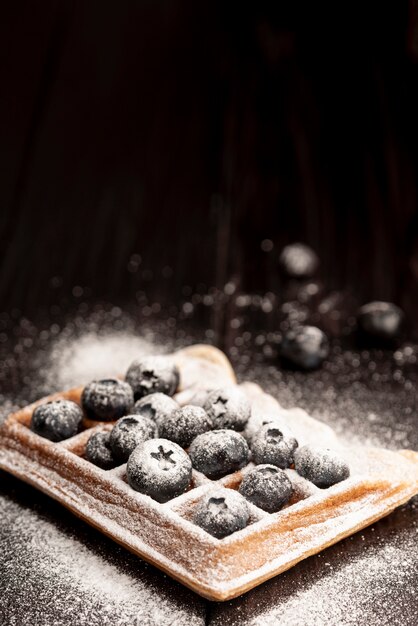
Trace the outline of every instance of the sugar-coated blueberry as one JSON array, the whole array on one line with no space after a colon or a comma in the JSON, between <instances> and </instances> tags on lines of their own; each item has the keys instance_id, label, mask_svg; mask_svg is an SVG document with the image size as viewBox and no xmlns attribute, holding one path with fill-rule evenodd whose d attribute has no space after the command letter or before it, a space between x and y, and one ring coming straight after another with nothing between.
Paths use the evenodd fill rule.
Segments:
<instances>
[{"instance_id":1,"label":"sugar-coated blueberry","mask_svg":"<svg viewBox=\"0 0 418 626\"><path fill-rule=\"evenodd\" d=\"M288 468L294 461L294 454L298 444L297 440L293 437L289 436L285 436L281 430L273 424L268 423L261 428L254 436L251 443L251 450L254 463L259 464L270 464L283 469Z\"/></svg>"},{"instance_id":2,"label":"sugar-coated blueberry","mask_svg":"<svg viewBox=\"0 0 418 626\"><path fill-rule=\"evenodd\" d=\"M144 415L154 420L158 426L175 410L179 408L179 404L171 397L163 393L157 392L144 396L136 402L133 409L133 413Z\"/></svg>"},{"instance_id":3,"label":"sugar-coated blueberry","mask_svg":"<svg viewBox=\"0 0 418 626\"><path fill-rule=\"evenodd\" d=\"M110 445L114 458L121 463L125 463L136 446L147 440L158 436L157 426L153 420L146 416L133 414L120 418L110 433Z\"/></svg>"},{"instance_id":4,"label":"sugar-coated blueberry","mask_svg":"<svg viewBox=\"0 0 418 626\"><path fill-rule=\"evenodd\" d=\"M32 431L41 436L55 442L67 439L77 434L80 427L83 415L80 407L74 402L67 400L58 400L48 402L37 407L33 412L30 426Z\"/></svg>"},{"instance_id":5,"label":"sugar-coated blueberry","mask_svg":"<svg viewBox=\"0 0 418 626\"><path fill-rule=\"evenodd\" d=\"M209 477L215 479L229 473L237 471L243 467L248 463L250 454L247 442L242 435L234 431L222 429L206 432L196 437L191 444L189 450L189 454L194 468Z\"/></svg>"},{"instance_id":6,"label":"sugar-coated blueberry","mask_svg":"<svg viewBox=\"0 0 418 626\"><path fill-rule=\"evenodd\" d=\"M161 437L173 441L184 448L189 446L194 439L199 435L212 429L213 425L205 410L200 407L191 405L187 405L174 411L160 423L159 433Z\"/></svg>"},{"instance_id":7,"label":"sugar-coated blueberry","mask_svg":"<svg viewBox=\"0 0 418 626\"><path fill-rule=\"evenodd\" d=\"M278 511L289 501L293 490L291 482L284 471L272 465L264 464L266 465L260 465L251 470L244 476L238 492L255 505L267 512L272 513Z\"/></svg>"},{"instance_id":8,"label":"sugar-coated blueberry","mask_svg":"<svg viewBox=\"0 0 418 626\"><path fill-rule=\"evenodd\" d=\"M280 351L281 356L293 365L299 368L307 370L315 369L320 366L329 353L329 343L327 337L319 328L312 326L302 326L297 328L287 331L282 340Z\"/></svg>"},{"instance_id":9,"label":"sugar-coated blueberry","mask_svg":"<svg viewBox=\"0 0 418 626\"><path fill-rule=\"evenodd\" d=\"M204 408L207 399L210 392L210 390L200 389L194 392L192 396L189 400L188 404L195 406L198 406Z\"/></svg>"},{"instance_id":10,"label":"sugar-coated blueberry","mask_svg":"<svg viewBox=\"0 0 418 626\"><path fill-rule=\"evenodd\" d=\"M208 414L215 428L241 431L245 428L251 413L251 406L246 396L242 390L237 387L230 387L214 390L209 393L204 404L204 408Z\"/></svg>"},{"instance_id":11,"label":"sugar-coated blueberry","mask_svg":"<svg viewBox=\"0 0 418 626\"><path fill-rule=\"evenodd\" d=\"M307 245L300 243L294 243L284 247L280 256L279 262L281 268L286 275L291 278L305 278L312 277L315 273L319 265L319 259L316 253Z\"/></svg>"},{"instance_id":12,"label":"sugar-coated blueberry","mask_svg":"<svg viewBox=\"0 0 418 626\"><path fill-rule=\"evenodd\" d=\"M112 469L117 464L113 456L109 443L109 439L110 433L106 432L102 433L93 433L88 440L85 450L85 456L87 460L101 468L107 470Z\"/></svg>"},{"instance_id":13,"label":"sugar-coated blueberry","mask_svg":"<svg viewBox=\"0 0 418 626\"><path fill-rule=\"evenodd\" d=\"M370 337L383 340L390 341L396 339L400 334L404 320L404 316L403 312L399 307L392 303L380 301L374 301L363 306L359 309L358 316L358 324L361 331Z\"/></svg>"},{"instance_id":14,"label":"sugar-coated blueberry","mask_svg":"<svg viewBox=\"0 0 418 626\"><path fill-rule=\"evenodd\" d=\"M182 448L175 443L164 439L159 438L148 440L136 447L128 459L127 468L127 479L132 488L151 497L157 501L163 503L183 493L189 486L192 476L192 466L190 458Z\"/></svg>"},{"instance_id":15,"label":"sugar-coated blueberry","mask_svg":"<svg viewBox=\"0 0 418 626\"><path fill-rule=\"evenodd\" d=\"M198 504L195 511L194 520L195 523L213 536L220 539L246 527L249 520L249 510L246 501L236 491L229 489L220 489L202 498Z\"/></svg>"},{"instance_id":16,"label":"sugar-coated blueberry","mask_svg":"<svg viewBox=\"0 0 418 626\"><path fill-rule=\"evenodd\" d=\"M148 356L133 362L128 369L126 376L126 381L131 385L136 400L152 393L160 392L165 394L171 396L176 392L179 384L179 370L173 361L169 357L163 356Z\"/></svg>"},{"instance_id":17,"label":"sugar-coated blueberry","mask_svg":"<svg viewBox=\"0 0 418 626\"><path fill-rule=\"evenodd\" d=\"M302 476L320 488L324 488L329 487L348 478L350 474L350 469L346 462L331 450L327 449L314 448L306 444L295 452L295 470Z\"/></svg>"},{"instance_id":18,"label":"sugar-coated blueberry","mask_svg":"<svg viewBox=\"0 0 418 626\"><path fill-rule=\"evenodd\" d=\"M114 421L129 413L133 405L133 393L130 385L123 381L116 379L103 379L101 380L93 381L84 388L81 399L82 406L88 418L93 420L102 421Z\"/></svg>"}]
</instances>

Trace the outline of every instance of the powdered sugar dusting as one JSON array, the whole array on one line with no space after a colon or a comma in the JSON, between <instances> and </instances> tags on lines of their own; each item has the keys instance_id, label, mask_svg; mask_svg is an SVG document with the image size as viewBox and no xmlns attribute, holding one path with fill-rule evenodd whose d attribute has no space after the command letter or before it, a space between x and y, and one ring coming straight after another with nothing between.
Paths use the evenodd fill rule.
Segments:
<instances>
[{"instance_id":1,"label":"powdered sugar dusting","mask_svg":"<svg viewBox=\"0 0 418 626\"><path fill-rule=\"evenodd\" d=\"M51 366L47 373L56 388L63 389L88 382L96 378L102 378L124 374L133 360L143 356L167 351L167 347L157 346L150 340L143 336L120 332L109 333L102 335L92 332L71 341L63 339L54 343L50 356Z\"/></svg>"},{"instance_id":2,"label":"powdered sugar dusting","mask_svg":"<svg viewBox=\"0 0 418 626\"><path fill-rule=\"evenodd\" d=\"M260 626L275 624L314 624L330 626L358 623L369 624L398 624L396 609L407 603L414 605L413 586L417 584L416 567L418 560L416 527L410 522L406 531L379 543L374 552L373 547L343 563L347 550L332 562L329 551L315 558L324 561L320 581L313 581L309 575L309 561L300 566L293 579L292 573L281 576L246 596L233 606L232 613L213 614L215 624L250 624ZM7 596L0 594L0 598L13 598L13 606L0 605L0 621L16 625L24 622L16 612L17 605L28 611L39 603L40 610L34 617L28 612L33 625L76 623L102 624L104 617L116 610L110 621L116 624L135 624L133 613L137 608L140 624L194 624L205 623L199 612L189 608L179 615L164 603L164 612L170 613L171 621L165 622L161 616L160 607L164 584L154 592L152 587L130 575L127 580L117 575L120 568L111 571L129 595L138 583L138 598L131 597L132 613L112 596L100 595L97 583L90 588L83 587L85 558L81 542L72 543L74 558L69 579L64 575L55 577L56 560L48 560L48 567L41 567L42 577L37 578L37 562L49 554L49 546L42 557L28 540L32 533L48 522L12 502L12 506L3 506L0 527L1 538L7 555L11 555L6 577L0 577L0 585L8 585ZM245 346L237 348L242 371L246 368L245 377L262 380L285 405L310 404L309 411L314 407L317 415L339 429L346 440L364 443L368 438L373 443L396 448L412 446L416 440L412 417L401 416L397 425L388 426L378 411L393 413L393 397L388 395L388 402L373 402L372 394L361 389L356 381L347 381L347 390L339 384L328 388L326 372L319 388L314 377L283 376L275 367L259 367L254 373L248 372L249 357L244 360ZM54 389L61 389L99 377L123 373L131 360L138 357L138 348L142 354L170 351L167 343L161 348L150 338L139 338L133 334L117 332L100 337L93 332L78 339L55 338L50 361L44 373L45 381L43 395ZM10 535L10 544L5 543L2 528L9 532L19 514L22 519L22 526L16 525L18 533L25 525L21 546L15 534ZM258 605L255 611L244 613L247 602ZM23 380L24 384L39 392L42 386ZM6 398L7 407L3 404L2 414L12 409L12 401ZM168 578L169 596L177 596ZM415 612L410 622L403 620L401 624L415 624ZM402 595L393 594L393 589L397 584ZM286 579L292 582L286 597ZM306 397L301 398L301 389L307 389ZM409 396L403 403L410 410ZM107 556L102 563L113 562Z\"/></svg>"},{"instance_id":3,"label":"powdered sugar dusting","mask_svg":"<svg viewBox=\"0 0 418 626\"><path fill-rule=\"evenodd\" d=\"M416 595L418 548L418 526L416 520L396 533L389 542L378 535L378 526L372 527L368 541L364 535L356 550L352 544L340 553L336 548L316 556L306 566L309 584L301 572L290 572L249 593L240 601L233 601L226 605L214 607L212 625L217 626L295 626L349 626L361 624L373 626L415 625L418 602ZM403 606L403 620L399 621L399 606ZM413 501L408 508L416 510ZM409 612L410 620L406 619Z\"/></svg>"},{"instance_id":4,"label":"powdered sugar dusting","mask_svg":"<svg viewBox=\"0 0 418 626\"><path fill-rule=\"evenodd\" d=\"M1 506L0 534L4 548L13 558L6 562L0 581L0 589L7 590L8 597L13 597L13 605L4 605L0 600L0 616L3 624L29 624L33 626L60 625L68 622L91 626L108 623L118 626L144 626L157 624L174 626L181 626L192 623L204 624L203 608L194 598L192 602L181 602L176 591L176 585L167 581L167 594L163 594L159 588L155 588L144 564L138 562L137 572L131 570L129 554L126 559L128 567L126 573L122 569L124 563L123 554L115 544L113 564L94 547L84 543L73 535L68 528L61 529L32 510L24 508L8 498L2 498Z\"/></svg>"}]
</instances>

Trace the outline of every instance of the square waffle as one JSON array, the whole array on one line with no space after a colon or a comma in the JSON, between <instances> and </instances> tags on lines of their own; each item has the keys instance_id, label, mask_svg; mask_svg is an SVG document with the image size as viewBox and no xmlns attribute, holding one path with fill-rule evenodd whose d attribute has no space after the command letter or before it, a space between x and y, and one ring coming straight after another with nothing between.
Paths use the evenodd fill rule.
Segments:
<instances>
[{"instance_id":1,"label":"square waffle","mask_svg":"<svg viewBox=\"0 0 418 626\"><path fill-rule=\"evenodd\" d=\"M326 489L320 489L290 469L286 471L293 485L293 497L278 513L270 514L249 503L250 519L247 527L223 539L216 539L192 522L195 508L200 499L216 490L238 489L244 475L253 465L214 481L194 470L191 486L187 492L163 504L133 490L126 481L126 464L106 472L84 459L85 444L93 432L109 430L113 425L84 421L84 429L74 437L56 444L32 432L29 427L32 413L36 406L50 400L67 399L80 403L82 387L49 396L9 416L0 429L0 467L48 494L82 519L131 551L210 600L223 601L237 596L383 517L418 493L418 453L406 450L398 452L368 447L345 448L341 446L332 430L300 409L285 410L256 384L246 382L241 386L251 402L252 412L245 435L249 438L264 421L272 419L285 430L290 429L301 445L308 444L335 449L350 464L350 478ZM213 347L196 345L171 355L180 369L180 387L175 399L181 404L187 404L197 391L224 386L236 382L232 368L224 354Z\"/></svg>"}]
</instances>

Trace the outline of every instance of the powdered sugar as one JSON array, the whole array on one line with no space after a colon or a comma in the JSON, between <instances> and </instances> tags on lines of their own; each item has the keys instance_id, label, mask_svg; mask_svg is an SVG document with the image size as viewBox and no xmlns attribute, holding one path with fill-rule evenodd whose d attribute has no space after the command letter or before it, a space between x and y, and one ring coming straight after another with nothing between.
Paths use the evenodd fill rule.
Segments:
<instances>
[{"instance_id":1,"label":"powdered sugar","mask_svg":"<svg viewBox=\"0 0 418 626\"><path fill-rule=\"evenodd\" d=\"M107 558L101 555L101 550L76 538L69 527L59 528L56 523L45 518L34 511L19 505L8 498L0 500L0 534L4 548L12 557L5 565L0 579L1 599L7 588L7 596L13 599L13 604L7 605L0 599L0 623L9 625L58 626L71 622L80 625L98 626L108 622L117 626L144 626L151 625L182 626L191 623L204 624L203 605L195 600L187 602L179 600L175 583L167 582L167 594L163 594L159 588L155 588L144 564L140 562L133 570L130 557L114 545L114 558L108 548ZM126 562L127 571L123 571Z\"/></svg>"},{"instance_id":2,"label":"powdered sugar","mask_svg":"<svg viewBox=\"0 0 418 626\"><path fill-rule=\"evenodd\" d=\"M106 378L125 373L131 363L140 356L148 355L166 351L163 346L157 346L145 337L123 332L109 332L103 335L91 332L71 341L63 339L54 342L50 355L50 366L45 373L48 377L51 385L59 389L64 389L73 386L87 383L96 378Z\"/></svg>"},{"instance_id":3,"label":"powdered sugar","mask_svg":"<svg viewBox=\"0 0 418 626\"><path fill-rule=\"evenodd\" d=\"M413 598L408 590L414 582L415 563L418 559L415 537L401 535L387 538L386 543L378 546L380 553L359 553L352 562L352 568L341 566L346 550L333 563L329 575L327 562L322 569L324 584L309 580L309 561L299 568L293 579L290 572L265 585L233 606L228 618L224 610L216 623L223 626L234 623L260 625L277 623L290 624L352 624L351 615L356 616L358 624L397 624L396 611L408 600L413 605ZM394 425L386 415L394 412L392 397L388 393L388 402L378 401L374 407L372 394L355 382L351 392L352 382L335 387L327 382L327 372L322 378L318 388L314 376L303 378L296 375L293 382L284 377L276 367L262 366L254 373L246 371L246 377L261 380L288 406L301 402L301 388L308 391L302 402L316 407L316 413L333 425L337 425L346 440L364 442L369 438L374 442L395 447L410 446L413 441L412 416ZM22 588L21 593L16 592L11 606L6 608L10 623L24 624L16 607L21 606L23 615L31 617L37 594L44 613L31 618L31 625L60 624L72 620L78 624L102 624L106 610L105 597L95 595L96 584L85 593L79 589L78 581L83 579L84 558L78 555L78 542L72 545L78 560L74 559L71 573L77 582L60 578L58 588L53 585L55 562L51 560L49 573L36 578L36 559L32 560L32 546L28 544L19 550L16 537L11 535L12 568ZM118 332L100 338L94 333L73 341L59 340L53 345L50 364L45 372L45 390L64 388L99 377L123 372L132 360L140 354L162 352L170 349L137 336ZM157 592L137 591L138 596L130 600L138 609L142 624L175 623L177 613L171 613L173 622L164 622L159 609L164 585L160 584ZM264 610L259 606L252 617L237 621L245 609L246 598L255 604L262 604L265 597L277 607ZM368 577L369 557L377 558L382 571L377 590L375 584L376 570L372 577ZM126 617L127 608L116 605L116 624L134 624L131 613ZM33 514L27 515L18 508L28 531L23 537L38 533ZM17 515L17 505L15 512L4 507L2 520L8 533ZM183 611L184 623L200 623L200 618L191 608ZM176 585L167 579L164 584L168 587L171 598L178 596ZM399 586L403 595L387 594L392 583ZM115 553L122 553L121 564L131 557L112 543ZM325 445L332 443L332 431L324 431L319 434L327 439ZM288 579L293 581L289 588L287 602L284 591ZM41 387L32 383L32 389L42 394ZM144 567L141 561L134 558L135 567ZM10 400L7 407L3 404L4 414L12 407ZM331 558L328 550L320 559ZM238 351L241 361L244 351L241 346ZM403 402L404 408L410 403L407 397ZM106 539L98 534L99 541L106 543ZM402 624L416 624L412 619ZM108 553L104 562L112 561ZM48 523L39 517L40 525ZM110 602L113 611L117 602ZM380 604L371 606L377 598ZM134 575L129 579L138 582Z\"/></svg>"},{"instance_id":4,"label":"powdered sugar","mask_svg":"<svg viewBox=\"0 0 418 626\"><path fill-rule=\"evenodd\" d=\"M339 552L337 547L319 555L305 565L308 580L298 572L290 572L249 593L240 601L235 601L214 609L211 623L215 626L300 626L352 626L360 624L370 626L415 625L418 600L416 596L418 548L418 527L416 520L392 534L390 543L384 536L380 537L373 526L367 540L362 534L363 542L346 546L344 551ZM414 517L414 503L409 504L410 518ZM402 620L399 619L399 610L402 605ZM384 532L386 527L376 526Z\"/></svg>"},{"instance_id":5,"label":"powdered sugar","mask_svg":"<svg viewBox=\"0 0 418 626\"><path fill-rule=\"evenodd\" d=\"M258 582L286 569L307 556L376 520L416 493L418 486L418 471L414 454L409 457L383 450L364 449L344 450L345 458L354 469L351 477L326 491L317 489L307 500L302 499L273 515L262 515L258 522L218 542L170 509L170 502L163 506L129 488L122 475L103 472L71 453L71 443L65 447L51 444L37 437L21 424L28 413L24 410L10 421L4 431L2 465L22 478L32 480L38 487L56 498L119 542L158 565L209 597L225 598L252 587ZM190 380L182 373L184 389L202 379L199 373L203 353L213 363L217 355L216 350L204 348L196 358L196 347L187 352L182 350L181 359L195 363L189 370L193 375ZM302 413L288 411L287 418L297 433L307 427L307 437L315 440L316 431L321 432L318 422ZM268 405L272 413L281 407L255 386L250 386L252 405L260 411ZM239 434L230 431L236 436L245 441Z\"/></svg>"}]
</instances>

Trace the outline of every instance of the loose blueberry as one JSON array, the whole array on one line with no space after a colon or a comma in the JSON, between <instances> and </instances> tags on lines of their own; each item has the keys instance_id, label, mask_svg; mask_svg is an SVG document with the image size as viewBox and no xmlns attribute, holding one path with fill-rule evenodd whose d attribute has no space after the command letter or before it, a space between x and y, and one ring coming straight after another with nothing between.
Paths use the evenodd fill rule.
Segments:
<instances>
[{"instance_id":1,"label":"loose blueberry","mask_svg":"<svg viewBox=\"0 0 418 626\"><path fill-rule=\"evenodd\" d=\"M270 464L283 469L288 468L294 461L294 453L298 445L297 440L293 437L284 435L281 430L272 424L265 424L256 434L252 440L251 448L253 461L257 464Z\"/></svg>"},{"instance_id":2,"label":"loose blueberry","mask_svg":"<svg viewBox=\"0 0 418 626\"><path fill-rule=\"evenodd\" d=\"M111 469L116 466L116 462L113 457L109 442L109 437L110 433L93 433L90 437L87 443L85 451L85 456L87 460L101 468L107 470Z\"/></svg>"},{"instance_id":3,"label":"loose blueberry","mask_svg":"<svg viewBox=\"0 0 418 626\"><path fill-rule=\"evenodd\" d=\"M41 436L55 442L67 439L77 434L82 420L83 415L81 409L76 403L66 400L57 400L38 406L33 412L30 426L32 431Z\"/></svg>"},{"instance_id":4,"label":"loose blueberry","mask_svg":"<svg viewBox=\"0 0 418 626\"><path fill-rule=\"evenodd\" d=\"M238 492L255 505L267 512L272 513L280 510L284 504L288 502L292 494L292 485L288 477L284 471L272 465L259 465L247 473L242 481Z\"/></svg>"},{"instance_id":5,"label":"loose blueberry","mask_svg":"<svg viewBox=\"0 0 418 626\"><path fill-rule=\"evenodd\" d=\"M298 279L312 277L315 273L319 265L319 259L316 253L307 245L300 243L294 243L296 244L287 245L282 251L279 261L282 271L289 277Z\"/></svg>"},{"instance_id":6,"label":"loose blueberry","mask_svg":"<svg viewBox=\"0 0 418 626\"><path fill-rule=\"evenodd\" d=\"M135 448L128 460L127 467L127 476L130 486L134 489L153 498L157 501L163 503L183 493L189 486L192 476L192 466L190 458L182 448L173 442L163 439L150 439Z\"/></svg>"},{"instance_id":7,"label":"loose blueberry","mask_svg":"<svg viewBox=\"0 0 418 626\"><path fill-rule=\"evenodd\" d=\"M151 356L133 362L129 368L126 375L126 380L131 386L134 392L135 400L156 392L161 392L167 395L172 396L175 392L179 384L179 371L177 367L169 357L161 356Z\"/></svg>"},{"instance_id":8,"label":"loose blueberry","mask_svg":"<svg viewBox=\"0 0 418 626\"><path fill-rule=\"evenodd\" d=\"M315 369L320 366L329 353L329 343L327 337L319 328L312 326L303 326L296 329L289 330L284 336L280 348L280 353L282 357L296 367L307 370Z\"/></svg>"},{"instance_id":9,"label":"loose blueberry","mask_svg":"<svg viewBox=\"0 0 418 626\"><path fill-rule=\"evenodd\" d=\"M245 394L238 387L229 387L229 388L214 390L208 394L204 407L213 423L215 428L235 430L242 431L247 423L251 413L251 406Z\"/></svg>"},{"instance_id":10,"label":"loose blueberry","mask_svg":"<svg viewBox=\"0 0 418 626\"><path fill-rule=\"evenodd\" d=\"M113 428L110 434L110 445L114 458L122 463L126 462L135 447L148 439L155 438L158 434L156 425L154 421L145 415L129 415L120 419Z\"/></svg>"},{"instance_id":11,"label":"loose blueberry","mask_svg":"<svg viewBox=\"0 0 418 626\"><path fill-rule=\"evenodd\" d=\"M243 436L236 432L231 430L214 430L202 434L196 437L191 444L189 450L189 454L194 468L209 477L215 479L231 472L235 472L245 466L249 460L249 450L248 445Z\"/></svg>"},{"instance_id":12,"label":"loose blueberry","mask_svg":"<svg viewBox=\"0 0 418 626\"><path fill-rule=\"evenodd\" d=\"M359 310L358 315L358 324L361 331L366 335L372 338L379 339L386 341L391 341L397 338L401 332L404 320L404 316L403 312L399 307L392 303L387 302L375 301L362 306Z\"/></svg>"},{"instance_id":13,"label":"loose blueberry","mask_svg":"<svg viewBox=\"0 0 418 626\"><path fill-rule=\"evenodd\" d=\"M187 405L172 412L160 425L160 436L175 442L183 448L188 447L197 436L212 429L213 425L206 412L203 408L191 405Z\"/></svg>"},{"instance_id":14,"label":"loose blueberry","mask_svg":"<svg viewBox=\"0 0 418 626\"><path fill-rule=\"evenodd\" d=\"M221 489L203 498L199 503L196 508L194 519L195 523L213 536L220 539L246 527L249 520L249 510L245 500L235 490L225 489Z\"/></svg>"},{"instance_id":15,"label":"loose blueberry","mask_svg":"<svg viewBox=\"0 0 418 626\"><path fill-rule=\"evenodd\" d=\"M89 383L84 389L81 398L82 406L88 418L99 421L114 421L129 413L133 405L133 393L131 387L126 382L116 379L103 379Z\"/></svg>"},{"instance_id":16,"label":"loose blueberry","mask_svg":"<svg viewBox=\"0 0 418 626\"><path fill-rule=\"evenodd\" d=\"M179 404L171 397L163 393L154 393L143 397L135 403L133 410L134 413L146 416L155 421L158 427L173 411L179 408Z\"/></svg>"},{"instance_id":17,"label":"loose blueberry","mask_svg":"<svg viewBox=\"0 0 418 626\"><path fill-rule=\"evenodd\" d=\"M320 488L324 488L329 487L348 478L350 474L349 468L346 462L330 450L313 448L310 446L306 445L295 451L295 470L302 476Z\"/></svg>"}]
</instances>

